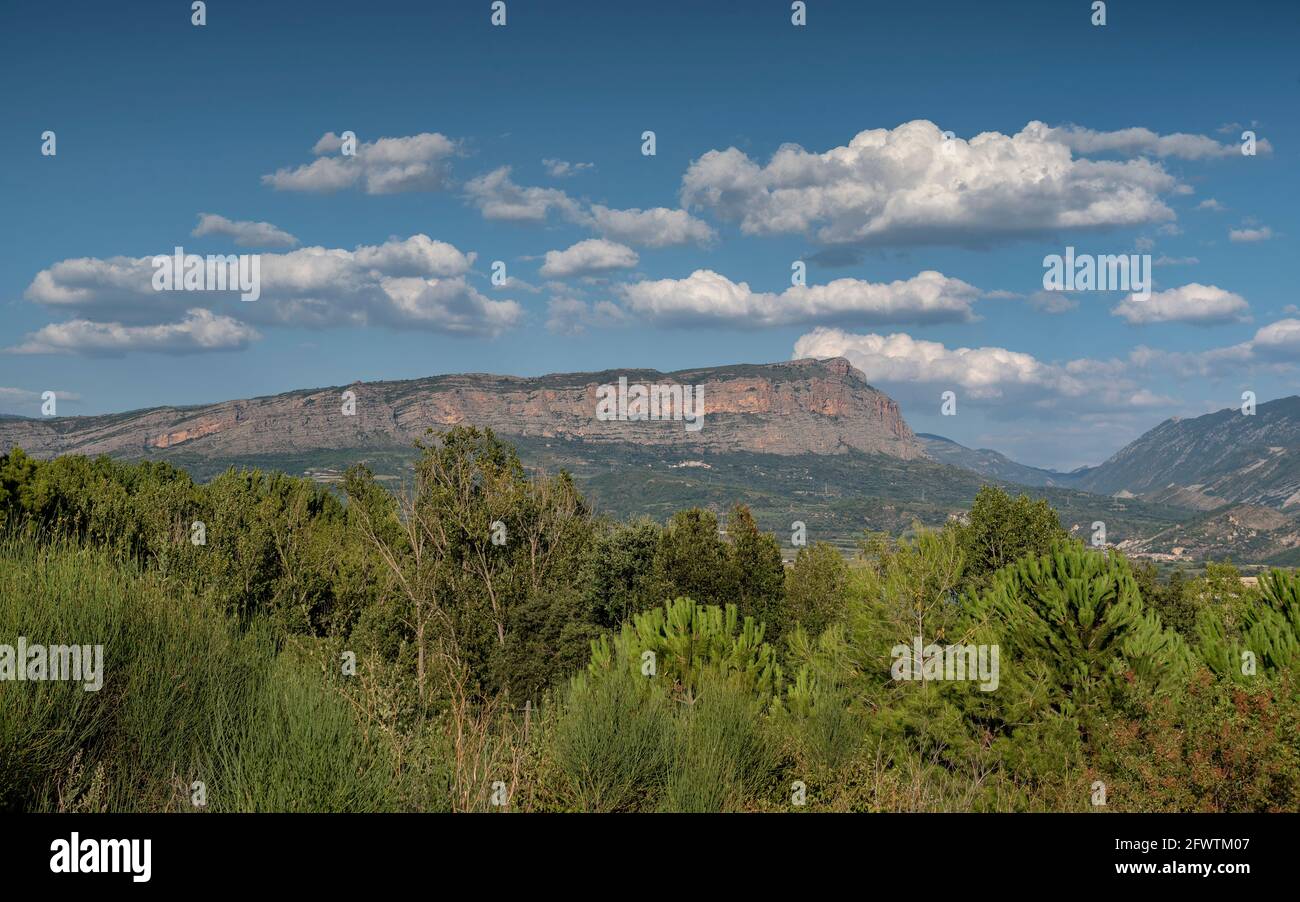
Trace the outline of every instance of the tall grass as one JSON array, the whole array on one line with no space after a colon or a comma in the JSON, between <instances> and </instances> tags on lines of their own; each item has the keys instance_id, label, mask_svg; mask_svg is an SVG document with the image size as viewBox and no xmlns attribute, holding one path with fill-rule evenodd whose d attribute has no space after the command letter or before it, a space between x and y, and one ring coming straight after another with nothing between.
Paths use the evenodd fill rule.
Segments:
<instances>
[{"instance_id":1,"label":"tall grass","mask_svg":"<svg viewBox=\"0 0 1300 902\"><path fill-rule=\"evenodd\" d=\"M775 763L772 747L764 731L764 701L756 697L733 676L728 677L709 669L702 672L698 694L691 705L683 705L678 718L678 738L674 766L667 785L663 805L666 811L700 813L742 810L750 800L762 796L773 775Z\"/></svg>"},{"instance_id":2,"label":"tall grass","mask_svg":"<svg viewBox=\"0 0 1300 902\"><path fill-rule=\"evenodd\" d=\"M672 762L674 727L670 701L647 680L618 669L598 676L583 674L574 679L555 728L555 758L562 776L567 804L580 811L603 812L640 810L660 795Z\"/></svg>"},{"instance_id":3,"label":"tall grass","mask_svg":"<svg viewBox=\"0 0 1300 902\"><path fill-rule=\"evenodd\" d=\"M776 762L764 729L764 702L738 680L707 668L701 675L697 693L675 698L661 684L623 669L583 674L572 681L554 726L553 749L568 807L591 812L659 810L693 812L741 810L766 791L774 775Z\"/></svg>"},{"instance_id":4,"label":"tall grass","mask_svg":"<svg viewBox=\"0 0 1300 902\"><path fill-rule=\"evenodd\" d=\"M79 682L0 682L0 810L194 811L191 785L203 782L208 810L376 810L390 807L391 792L381 748L363 737L345 700L325 684L318 668L277 649L270 630L261 620L245 625L151 573L92 549L11 539L0 544L0 643L14 645L21 635L31 644L103 645L103 689L88 693Z\"/></svg>"}]
</instances>

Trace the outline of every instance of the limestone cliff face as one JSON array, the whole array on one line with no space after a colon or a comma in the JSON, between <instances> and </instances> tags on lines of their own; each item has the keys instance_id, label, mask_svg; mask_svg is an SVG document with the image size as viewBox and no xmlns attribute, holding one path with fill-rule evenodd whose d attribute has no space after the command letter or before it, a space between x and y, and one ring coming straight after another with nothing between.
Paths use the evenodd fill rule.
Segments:
<instances>
[{"instance_id":1,"label":"limestone cliff face","mask_svg":"<svg viewBox=\"0 0 1300 902\"><path fill-rule=\"evenodd\" d=\"M723 367L665 373L649 370L607 371L524 378L478 374L452 375L405 381L364 383L186 408L160 408L108 416L0 420L0 448L19 446L40 458L69 453L138 457L166 456L166 452L182 450L213 458L332 449L408 447L429 428L440 430L461 423L490 427L503 436L546 437L599 444L618 443L680 447L682 451L839 454L854 449L909 459L927 456L891 398L873 388L846 359L834 359ZM621 376L632 384L703 387L704 425L694 432L682 421L600 420L596 415L600 386L617 385ZM346 391L355 398L355 415L344 415Z\"/></svg>"}]
</instances>

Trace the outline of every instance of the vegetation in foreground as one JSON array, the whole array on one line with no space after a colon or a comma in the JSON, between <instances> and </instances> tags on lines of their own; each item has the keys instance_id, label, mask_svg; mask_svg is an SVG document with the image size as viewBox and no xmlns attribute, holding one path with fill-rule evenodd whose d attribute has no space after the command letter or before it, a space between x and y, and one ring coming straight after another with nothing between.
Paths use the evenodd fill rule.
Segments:
<instances>
[{"instance_id":1,"label":"vegetation in foreground","mask_svg":"<svg viewBox=\"0 0 1300 902\"><path fill-rule=\"evenodd\" d=\"M1160 580L1153 570L1069 540L1048 504L985 487L965 521L895 537L865 534L853 564L814 536L784 568L779 544L739 505L724 520L700 508L678 512L665 524L596 518L567 476L531 476L492 433L459 427L421 447L413 490L396 496L358 466L343 479L346 502L304 479L234 469L201 486L173 466L70 457L40 463L15 450L0 460L0 642L103 644L105 678L98 693L66 682L0 682L0 809L71 811L548 811L1279 811L1300 809L1300 575L1276 570L1247 588L1229 564L1212 565L1201 578ZM897 680L897 647L921 644L998 646L1001 674L992 692L970 680Z\"/></svg>"}]
</instances>

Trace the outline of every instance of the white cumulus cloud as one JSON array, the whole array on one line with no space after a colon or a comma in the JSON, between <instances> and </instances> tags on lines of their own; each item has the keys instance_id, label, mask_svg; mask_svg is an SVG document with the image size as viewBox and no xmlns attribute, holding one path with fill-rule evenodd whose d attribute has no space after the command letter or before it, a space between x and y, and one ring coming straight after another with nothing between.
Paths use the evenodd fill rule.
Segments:
<instances>
[{"instance_id":1,"label":"white cumulus cloud","mask_svg":"<svg viewBox=\"0 0 1300 902\"><path fill-rule=\"evenodd\" d=\"M635 267L639 261L637 253L627 246L603 239L588 239L577 243L564 250L553 250L546 253L544 262L539 271L543 277L559 279L607 272Z\"/></svg>"},{"instance_id":2,"label":"white cumulus cloud","mask_svg":"<svg viewBox=\"0 0 1300 902\"><path fill-rule=\"evenodd\" d=\"M82 319L48 325L27 336L21 344L6 350L19 354L80 354L90 356L120 356L128 352L143 351L176 354L242 349L261 336L255 329L228 316L217 315L205 309L190 309L180 322L143 326L129 326L114 322L94 322Z\"/></svg>"},{"instance_id":3,"label":"white cumulus cloud","mask_svg":"<svg viewBox=\"0 0 1300 902\"><path fill-rule=\"evenodd\" d=\"M305 247L290 252L260 254L261 299L243 304L235 291L154 291L152 257L82 258L59 262L37 274L25 293L29 300L93 323L160 326L173 323L178 305L201 304L242 321L258 324L314 327L381 325L396 328L418 328L455 334L494 335L521 322L524 309L514 300L489 298L470 285L467 279L476 254L463 252L450 244L420 235L352 249Z\"/></svg>"},{"instance_id":4,"label":"white cumulus cloud","mask_svg":"<svg viewBox=\"0 0 1300 902\"><path fill-rule=\"evenodd\" d=\"M213 235L230 237L237 246L250 247L292 248L299 243L295 236L267 222L243 221L233 221L223 216L209 213L199 213L199 223L191 233L192 237L204 237Z\"/></svg>"},{"instance_id":5,"label":"white cumulus cloud","mask_svg":"<svg viewBox=\"0 0 1300 902\"><path fill-rule=\"evenodd\" d=\"M520 185L513 180L510 166L503 166L468 181L465 187L465 197L486 220L541 224L554 215L563 220L599 233L604 238L624 244L653 248L659 248L689 244L708 244L717 237L712 227L684 210L661 207L618 209L599 204L584 204L560 189Z\"/></svg>"},{"instance_id":6,"label":"white cumulus cloud","mask_svg":"<svg viewBox=\"0 0 1300 902\"><path fill-rule=\"evenodd\" d=\"M1291 318L1277 321L1258 330L1253 340L1253 348L1263 356L1300 361L1300 319Z\"/></svg>"},{"instance_id":7,"label":"white cumulus cloud","mask_svg":"<svg viewBox=\"0 0 1300 902\"><path fill-rule=\"evenodd\" d=\"M590 207L589 214L590 222L597 231L608 238L642 247L657 248L689 244L707 244L716 239L716 233L712 227L684 210L659 207L648 209L616 209L597 204Z\"/></svg>"},{"instance_id":8,"label":"white cumulus cloud","mask_svg":"<svg viewBox=\"0 0 1300 902\"><path fill-rule=\"evenodd\" d=\"M800 232L827 244L954 244L972 246L1059 230L1143 225L1175 218L1160 196L1176 189L1178 181L1153 160L1098 161L1076 158L1045 124L1032 122L1014 136L987 131L968 140L946 137L934 123L919 119L894 128L862 131L846 145L815 154L793 144L782 145L764 166L736 148L710 151L692 163L683 177L681 195L684 206L709 209L753 236Z\"/></svg>"},{"instance_id":9,"label":"white cumulus cloud","mask_svg":"<svg viewBox=\"0 0 1300 902\"><path fill-rule=\"evenodd\" d=\"M974 319L972 304L982 294L977 287L930 270L908 279L882 284L847 278L819 285L790 287L779 294L753 291L746 282L735 282L712 270L696 270L688 278L641 281L623 287L625 307L640 318L667 325L714 324L753 328L794 324L829 323L861 324L962 322Z\"/></svg>"},{"instance_id":10,"label":"white cumulus cloud","mask_svg":"<svg viewBox=\"0 0 1300 902\"><path fill-rule=\"evenodd\" d=\"M480 212L484 218L489 220L534 223L544 222L553 211L573 220L580 215L581 206L563 191L556 189L517 185L511 177L511 167L503 166L471 180L465 186L466 197Z\"/></svg>"},{"instance_id":11,"label":"white cumulus cloud","mask_svg":"<svg viewBox=\"0 0 1300 902\"><path fill-rule=\"evenodd\" d=\"M1206 325L1216 325L1242 321L1249 318L1249 305L1243 297L1215 286L1192 283L1183 286L1153 293L1145 299L1132 293L1112 309L1112 315L1118 316L1135 325L1173 322Z\"/></svg>"},{"instance_id":12,"label":"white cumulus cloud","mask_svg":"<svg viewBox=\"0 0 1300 902\"><path fill-rule=\"evenodd\" d=\"M312 192L332 192L359 186L369 195L439 190L447 186L450 159L458 152L459 144L439 133L422 133L414 136L380 138L372 142L358 142L355 155L341 155L342 138L330 131L319 139L313 148L317 160L294 168L283 168L261 177L263 182L277 190Z\"/></svg>"},{"instance_id":13,"label":"white cumulus cloud","mask_svg":"<svg viewBox=\"0 0 1300 902\"><path fill-rule=\"evenodd\" d=\"M847 333L839 329L817 328L797 340L792 357L845 357L866 375L868 380L908 403L937 405L942 391L954 391L960 405L963 399L976 401L1000 417L1016 417L1031 411L1042 413L1065 407L1074 412L1158 407L1174 403L1123 377L1123 364L1085 359L1056 364L1042 361L1031 354L994 346L949 348L942 343L917 339L903 332L888 335Z\"/></svg>"}]
</instances>

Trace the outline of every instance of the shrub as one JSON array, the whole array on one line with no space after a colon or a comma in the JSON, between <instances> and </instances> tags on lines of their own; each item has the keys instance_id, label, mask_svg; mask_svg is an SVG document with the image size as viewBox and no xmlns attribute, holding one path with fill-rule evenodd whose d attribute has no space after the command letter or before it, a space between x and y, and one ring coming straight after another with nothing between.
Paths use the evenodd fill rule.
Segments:
<instances>
[{"instance_id":1,"label":"shrub","mask_svg":"<svg viewBox=\"0 0 1300 902\"><path fill-rule=\"evenodd\" d=\"M1137 716L1108 718L1105 728L1099 732L1094 767L1107 786L1107 805L1122 811L1179 812L1293 812L1300 808L1300 697L1293 674L1240 686L1215 679L1204 669L1189 680L1184 693L1147 700Z\"/></svg>"},{"instance_id":2,"label":"shrub","mask_svg":"<svg viewBox=\"0 0 1300 902\"><path fill-rule=\"evenodd\" d=\"M104 645L103 687L87 693L80 683L50 682L6 683L0 694L0 809L45 810L94 807L114 811L192 810L190 785L202 781L212 810L371 810L388 806L377 749L364 742L345 702L328 688L317 670L280 654L266 621L242 624L190 594L174 594L159 578L104 553L55 545L38 548L11 542L0 548L0 634L8 643L23 635L32 643Z\"/></svg>"},{"instance_id":3,"label":"shrub","mask_svg":"<svg viewBox=\"0 0 1300 902\"><path fill-rule=\"evenodd\" d=\"M662 805L664 810L678 812L717 812L741 810L767 786L772 776L774 762L762 716L765 705L735 673L724 674L710 667L701 674L699 693L691 704L681 704L677 720L676 754Z\"/></svg>"},{"instance_id":4,"label":"shrub","mask_svg":"<svg viewBox=\"0 0 1300 902\"><path fill-rule=\"evenodd\" d=\"M636 811L651 806L662 790L671 761L673 734L672 712L665 694L650 680L620 669L596 674L580 674L573 681L555 725L554 757L562 782L562 804L582 811L595 812Z\"/></svg>"},{"instance_id":5,"label":"shrub","mask_svg":"<svg viewBox=\"0 0 1300 902\"><path fill-rule=\"evenodd\" d=\"M689 700L697 694L703 670L712 667L724 674L736 674L750 691L766 699L772 699L780 690L784 674L772 647L763 641L765 626L747 617L741 626L737 609L733 604L723 608L699 605L689 598L679 598L663 607L634 616L611 642L605 635L592 644L592 658L588 668L593 673L612 668L631 673L641 673L650 659L645 653L652 652L654 669L658 677L677 687Z\"/></svg>"}]
</instances>

